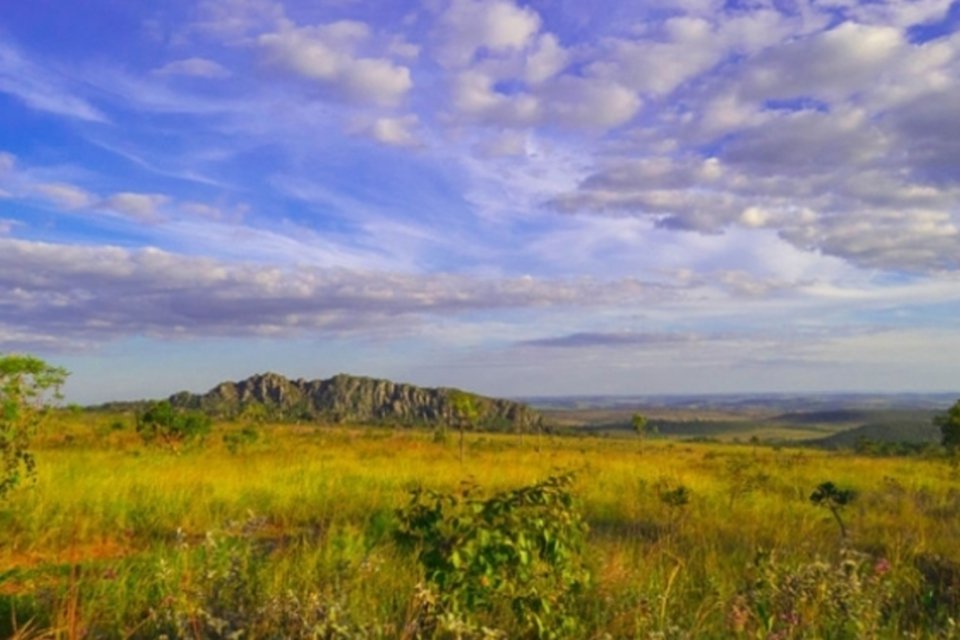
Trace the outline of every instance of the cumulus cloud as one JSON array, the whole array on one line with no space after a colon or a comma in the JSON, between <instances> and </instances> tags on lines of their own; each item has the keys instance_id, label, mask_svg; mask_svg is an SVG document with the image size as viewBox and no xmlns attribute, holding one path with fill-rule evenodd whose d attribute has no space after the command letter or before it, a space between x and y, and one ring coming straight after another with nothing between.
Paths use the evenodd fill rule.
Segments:
<instances>
[{"instance_id":1,"label":"cumulus cloud","mask_svg":"<svg viewBox=\"0 0 960 640\"><path fill-rule=\"evenodd\" d=\"M524 49L540 28L540 16L529 7L520 7L508 0L453 0L440 17L437 27L438 46L436 50L437 59L441 64L452 67L465 66L472 62L477 53L481 51L497 54ZM548 50L543 54L544 58L541 63L545 69L552 65L548 59L557 53ZM547 49L555 48L555 43L546 42Z\"/></svg>"},{"instance_id":2,"label":"cumulus cloud","mask_svg":"<svg viewBox=\"0 0 960 640\"><path fill-rule=\"evenodd\" d=\"M567 66L571 58L570 52L560 45L556 36L550 33L540 34L535 47L528 54L525 61L524 78L526 82L532 85L537 85L555 76Z\"/></svg>"},{"instance_id":3,"label":"cumulus cloud","mask_svg":"<svg viewBox=\"0 0 960 640\"><path fill-rule=\"evenodd\" d=\"M630 120L637 112L641 105L639 98L631 91L618 84L566 75L557 79L546 91L546 98L549 102L551 112L557 121L578 127L608 129L622 124Z\"/></svg>"},{"instance_id":4,"label":"cumulus cloud","mask_svg":"<svg viewBox=\"0 0 960 640\"><path fill-rule=\"evenodd\" d=\"M190 58L172 61L159 68L154 71L157 75L166 76L183 76L203 78L223 78L232 75L227 69L215 61L204 58L195 57Z\"/></svg>"},{"instance_id":5,"label":"cumulus cloud","mask_svg":"<svg viewBox=\"0 0 960 640\"><path fill-rule=\"evenodd\" d=\"M364 56L360 49L371 39L370 29L365 23L345 20L324 25L299 27L286 23L280 31L260 35L256 40L268 61L297 75L315 82L339 98L366 103L388 106L397 104L413 86L410 69L386 57Z\"/></svg>"},{"instance_id":6,"label":"cumulus cloud","mask_svg":"<svg viewBox=\"0 0 960 640\"><path fill-rule=\"evenodd\" d=\"M453 105L459 114L475 121L514 126L521 126L533 124L541 117L542 113L539 98L523 91L508 95L494 89L495 78L476 70L471 70L458 73L453 86Z\"/></svg>"},{"instance_id":7,"label":"cumulus cloud","mask_svg":"<svg viewBox=\"0 0 960 640\"><path fill-rule=\"evenodd\" d=\"M751 99L787 99L801 97L812 97L831 102L844 99L879 79L891 62L903 53L906 42L901 31L891 27L862 25L850 22L845 22L830 30L764 50L763 55L756 56L746 65L740 90Z\"/></svg>"},{"instance_id":8,"label":"cumulus cloud","mask_svg":"<svg viewBox=\"0 0 960 640\"><path fill-rule=\"evenodd\" d=\"M960 142L946 132L960 128L960 111L950 107L960 99L960 37L955 32L928 42L908 41L899 18L824 21L825 14L801 20L765 10L709 13L696 18L671 18L630 38L622 37L603 43L605 55L587 67L592 77L616 79L644 96L644 125L607 157L599 156L594 169L574 188L547 198L546 207L561 213L647 217L661 228L717 234L732 227L777 230L782 238L804 251L838 257L862 268L917 272L959 269L956 229L960 226ZM940 15L933 2L913 17ZM690 55L675 56L686 37ZM866 15L860 5L847 16ZM754 28L765 23L770 27L764 35ZM894 11L893 4L879 3L885 11Z\"/></svg>"}]
</instances>

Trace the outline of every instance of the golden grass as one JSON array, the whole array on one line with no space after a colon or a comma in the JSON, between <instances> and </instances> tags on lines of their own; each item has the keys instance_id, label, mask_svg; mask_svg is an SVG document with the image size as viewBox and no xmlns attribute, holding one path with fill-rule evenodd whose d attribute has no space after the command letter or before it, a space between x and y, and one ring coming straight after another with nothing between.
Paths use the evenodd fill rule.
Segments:
<instances>
[{"instance_id":1,"label":"golden grass","mask_svg":"<svg viewBox=\"0 0 960 640\"><path fill-rule=\"evenodd\" d=\"M394 512L417 484L449 492L468 479L492 490L529 484L562 470L577 470L577 495L591 530L586 556L595 580L581 611L591 636L638 637L680 629L690 637L726 637L731 604L748 586L757 554L772 555L786 567L837 557L843 548L853 548L890 562L903 584L920 584L913 562L919 555L940 555L948 562L960 562L960 482L944 461L913 458L868 458L839 453L726 444L691 444L656 440L550 437L469 434L466 461L459 465L456 443L434 442L431 432L364 428L266 426L259 441L231 454L219 438L234 425L219 425L203 446L178 454L144 447L130 429L111 430L112 417L64 416L38 441L36 484L14 493L0 508L0 614L18 607L53 629L69 606L72 626L79 615L88 634L145 634L144 611L151 611L150 589L160 562L173 565L184 583L196 578L194 563L209 534L229 536L247 527L256 549L266 550L257 576L264 594L309 587L342 603L347 617L380 621L373 636L397 637L420 577L414 563L391 545L389 532ZM844 514L852 533L843 541L829 513L808 503L809 492L825 479L857 490L860 496ZM669 506L660 499L661 491L686 486L691 500L684 506ZM755 486L737 486L730 459L764 480ZM59 596L42 595L59 584Z\"/></svg>"}]
</instances>

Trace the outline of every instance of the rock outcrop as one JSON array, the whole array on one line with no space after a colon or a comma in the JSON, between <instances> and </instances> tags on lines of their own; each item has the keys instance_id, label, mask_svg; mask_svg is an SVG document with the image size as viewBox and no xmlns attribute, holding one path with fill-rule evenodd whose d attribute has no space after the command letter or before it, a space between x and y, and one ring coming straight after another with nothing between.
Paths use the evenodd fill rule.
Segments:
<instances>
[{"instance_id":1,"label":"rock outcrop","mask_svg":"<svg viewBox=\"0 0 960 640\"><path fill-rule=\"evenodd\" d=\"M224 382L202 395L181 392L169 398L175 406L201 410L219 418L236 418L249 411L260 412L270 419L344 423L380 424L407 426L455 425L464 412L456 408L454 400L466 396L475 409L471 427L484 430L528 432L542 428L542 416L524 404L480 396L448 388L426 388L384 380L341 374L325 380L290 380L273 372L254 376L239 382Z\"/></svg>"}]
</instances>

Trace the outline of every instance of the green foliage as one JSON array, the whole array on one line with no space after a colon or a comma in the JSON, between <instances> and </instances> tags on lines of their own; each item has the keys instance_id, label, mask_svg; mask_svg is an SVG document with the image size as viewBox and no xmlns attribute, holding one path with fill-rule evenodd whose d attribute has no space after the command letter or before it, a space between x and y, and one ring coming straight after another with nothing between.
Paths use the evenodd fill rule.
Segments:
<instances>
[{"instance_id":1,"label":"green foliage","mask_svg":"<svg viewBox=\"0 0 960 640\"><path fill-rule=\"evenodd\" d=\"M479 398L473 394L458 390L452 390L449 396L453 412L454 420L459 424L466 424L469 426L474 426L480 417L480 407Z\"/></svg>"},{"instance_id":2,"label":"green foliage","mask_svg":"<svg viewBox=\"0 0 960 640\"><path fill-rule=\"evenodd\" d=\"M59 390L68 375L65 369L52 366L35 357L19 355L0 356L0 499L19 484L23 478L31 476L35 470L35 460L29 449L31 439L47 414L48 405L61 397Z\"/></svg>"},{"instance_id":3,"label":"green foliage","mask_svg":"<svg viewBox=\"0 0 960 640\"><path fill-rule=\"evenodd\" d=\"M479 398L472 394L458 390L454 390L450 392L450 400L452 407L453 419L457 426L459 431L459 453L460 463L463 464L464 452L464 432L466 428L472 429L476 427L477 422L480 417L480 411Z\"/></svg>"},{"instance_id":4,"label":"green foliage","mask_svg":"<svg viewBox=\"0 0 960 640\"><path fill-rule=\"evenodd\" d=\"M650 425L648 418L642 414L636 413L631 418L631 424L636 434L642 438L647 435Z\"/></svg>"},{"instance_id":5,"label":"green foliage","mask_svg":"<svg viewBox=\"0 0 960 640\"><path fill-rule=\"evenodd\" d=\"M578 621L572 607L575 598L590 577L579 559L587 528L576 507L570 489L573 479L572 473L549 478L537 484L499 493L485 499L478 496L475 485L466 484L458 493L448 494L415 489L407 507L399 511L398 541L406 547L416 549L427 580L433 588L435 610L427 616L459 629L457 633L480 633L480 614L510 609L520 629L520 637L552 638L577 637Z\"/></svg>"},{"instance_id":6,"label":"green foliage","mask_svg":"<svg viewBox=\"0 0 960 640\"><path fill-rule=\"evenodd\" d=\"M960 448L960 399L945 413L937 416L933 420L935 426L939 427L941 432L941 443L948 451L951 455L955 455Z\"/></svg>"},{"instance_id":7,"label":"green foliage","mask_svg":"<svg viewBox=\"0 0 960 640\"><path fill-rule=\"evenodd\" d=\"M828 481L820 484L810 496L810 502L816 505L826 508L831 512L839 527L843 538L847 537L847 530L840 514L841 509L853 502L857 494L853 489L842 489L836 486L833 482Z\"/></svg>"},{"instance_id":8,"label":"green foliage","mask_svg":"<svg viewBox=\"0 0 960 640\"><path fill-rule=\"evenodd\" d=\"M137 416L137 431L146 443L159 443L176 451L185 444L200 440L211 430L211 419L201 412L181 410L176 408L167 400L153 403Z\"/></svg>"}]
</instances>

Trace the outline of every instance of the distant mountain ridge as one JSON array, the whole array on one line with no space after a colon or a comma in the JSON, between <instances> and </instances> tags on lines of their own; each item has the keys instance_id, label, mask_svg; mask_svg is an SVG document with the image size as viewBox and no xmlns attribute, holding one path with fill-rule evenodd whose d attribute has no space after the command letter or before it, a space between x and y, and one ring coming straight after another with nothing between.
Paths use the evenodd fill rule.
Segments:
<instances>
[{"instance_id":1,"label":"distant mountain ridge","mask_svg":"<svg viewBox=\"0 0 960 640\"><path fill-rule=\"evenodd\" d=\"M452 399L462 391L446 388L427 388L380 379L340 374L328 379L312 380L292 380L275 373L257 374L239 382L223 382L204 394L181 392L170 397L171 403L178 407L199 410L220 418L236 418L252 407L262 407L269 419L320 421L339 423L367 423L409 426L431 426L454 424L457 418ZM539 413L518 402L469 394L478 410L475 425L478 429L502 431L533 431L543 427L543 418Z\"/></svg>"}]
</instances>

